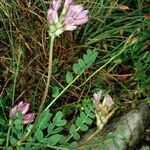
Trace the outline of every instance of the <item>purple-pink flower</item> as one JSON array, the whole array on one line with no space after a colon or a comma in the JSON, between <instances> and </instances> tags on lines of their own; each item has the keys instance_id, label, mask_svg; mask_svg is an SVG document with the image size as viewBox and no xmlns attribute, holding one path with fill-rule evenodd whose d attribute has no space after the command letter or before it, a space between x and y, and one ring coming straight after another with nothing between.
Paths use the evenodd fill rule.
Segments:
<instances>
[{"instance_id":1,"label":"purple-pink flower","mask_svg":"<svg viewBox=\"0 0 150 150\"><path fill-rule=\"evenodd\" d=\"M50 5L50 9L49 7L47 14L47 18L50 24L55 23L59 22L58 21L58 12L57 12L61 5L61 0L53 0L53 3L51 7Z\"/></svg>"},{"instance_id":2,"label":"purple-pink flower","mask_svg":"<svg viewBox=\"0 0 150 150\"><path fill-rule=\"evenodd\" d=\"M101 109L106 108L107 111L110 111L112 109L113 101L111 96L107 94L104 98L101 104L100 100L102 95L102 90L101 90L98 92L93 94L93 103L96 110L99 111Z\"/></svg>"},{"instance_id":3,"label":"purple-pink flower","mask_svg":"<svg viewBox=\"0 0 150 150\"><path fill-rule=\"evenodd\" d=\"M65 30L67 31L71 31L76 29L78 25L80 25L85 24L88 20L88 10L84 10L83 6L81 5L77 5L71 4L68 8L67 14L66 15L64 19Z\"/></svg>"},{"instance_id":4,"label":"purple-pink flower","mask_svg":"<svg viewBox=\"0 0 150 150\"><path fill-rule=\"evenodd\" d=\"M65 0L64 7L68 8L69 6L69 5L73 4L73 0Z\"/></svg>"},{"instance_id":5,"label":"purple-pink flower","mask_svg":"<svg viewBox=\"0 0 150 150\"><path fill-rule=\"evenodd\" d=\"M28 113L27 115L27 111L28 112L30 107L29 103L25 103L22 101L20 102L11 109L9 114L10 118L12 118L16 116L18 112L21 112L23 115L23 124L27 124L33 122L35 117L35 114L33 113Z\"/></svg>"},{"instance_id":6,"label":"purple-pink flower","mask_svg":"<svg viewBox=\"0 0 150 150\"><path fill-rule=\"evenodd\" d=\"M113 102L112 97L110 95L106 95L104 98L104 99L102 103L103 107L104 105L109 111L111 109Z\"/></svg>"},{"instance_id":7,"label":"purple-pink flower","mask_svg":"<svg viewBox=\"0 0 150 150\"><path fill-rule=\"evenodd\" d=\"M95 101L100 101L102 94L102 90L101 90L98 92L93 94L93 97Z\"/></svg>"},{"instance_id":8,"label":"purple-pink flower","mask_svg":"<svg viewBox=\"0 0 150 150\"><path fill-rule=\"evenodd\" d=\"M74 4L73 0L65 0L63 9L61 14L59 18L58 15L58 9L60 8L61 4L61 0L53 0L53 3L48 10L47 14L47 18L49 23L49 35L52 36L52 35L59 36L62 32L67 31L72 31L76 29L78 25L80 25L85 24L88 20L88 10L84 10L83 6L78 4Z\"/></svg>"}]
</instances>

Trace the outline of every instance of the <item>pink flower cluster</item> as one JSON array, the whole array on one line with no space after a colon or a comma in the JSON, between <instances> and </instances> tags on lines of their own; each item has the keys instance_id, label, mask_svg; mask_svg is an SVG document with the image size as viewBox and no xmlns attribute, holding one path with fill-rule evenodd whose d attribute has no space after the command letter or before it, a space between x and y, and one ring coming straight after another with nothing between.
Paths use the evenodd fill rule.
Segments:
<instances>
[{"instance_id":1,"label":"pink flower cluster","mask_svg":"<svg viewBox=\"0 0 150 150\"><path fill-rule=\"evenodd\" d=\"M28 124L34 121L35 116L34 113L29 113L27 114L28 111L30 106L29 103L25 103L22 101L20 102L11 109L9 114L10 118L15 117L19 111L20 112L23 114L23 124Z\"/></svg>"},{"instance_id":2,"label":"pink flower cluster","mask_svg":"<svg viewBox=\"0 0 150 150\"><path fill-rule=\"evenodd\" d=\"M81 25L86 23L87 21L88 23L88 10L84 10L83 6L78 4L74 4L73 0L65 0L64 5L64 7L61 14L59 18L58 17L58 9L60 8L62 0L53 0L52 6L48 9L47 16L48 21L51 27L50 28L51 31L49 32L56 33L57 29L58 30L60 31L57 33L61 34L64 31L72 31L76 29L78 25Z\"/></svg>"},{"instance_id":3,"label":"pink flower cluster","mask_svg":"<svg viewBox=\"0 0 150 150\"><path fill-rule=\"evenodd\" d=\"M64 22L65 26L65 30L68 31L66 30L70 31L75 30L79 24L80 25L85 24L87 21L88 23L88 10L84 10L83 6L81 5L76 5L72 3L69 3L68 8L67 14L66 14Z\"/></svg>"},{"instance_id":4,"label":"pink flower cluster","mask_svg":"<svg viewBox=\"0 0 150 150\"><path fill-rule=\"evenodd\" d=\"M105 107L108 111L111 110L113 102L112 97L111 96L107 94L104 98L102 103L102 107ZM93 94L94 100L93 101L95 109L97 110L101 109L99 108L100 100L102 95L102 91L97 92L99 93L95 93Z\"/></svg>"}]
</instances>

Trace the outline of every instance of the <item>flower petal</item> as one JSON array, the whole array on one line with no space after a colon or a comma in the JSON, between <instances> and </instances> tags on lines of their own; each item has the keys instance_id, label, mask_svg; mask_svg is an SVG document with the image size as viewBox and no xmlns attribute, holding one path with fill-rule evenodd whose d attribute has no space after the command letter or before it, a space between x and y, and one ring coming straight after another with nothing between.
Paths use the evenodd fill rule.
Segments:
<instances>
[{"instance_id":1,"label":"flower petal","mask_svg":"<svg viewBox=\"0 0 150 150\"><path fill-rule=\"evenodd\" d=\"M103 103L102 101L102 105L108 107L106 108L111 108L113 103L112 97L110 95L106 95L104 98Z\"/></svg>"},{"instance_id":2,"label":"flower petal","mask_svg":"<svg viewBox=\"0 0 150 150\"><path fill-rule=\"evenodd\" d=\"M23 123L26 124L33 122L35 117L34 113L29 113L31 114L27 114L23 116Z\"/></svg>"},{"instance_id":3,"label":"flower petal","mask_svg":"<svg viewBox=\"0 0 150 150\"><path fill-rule=\"evenodd\" d=\"M26 104L25 102L24 105L21 109L20 112L21 110L22 114L26 114L29 109L29 105L30 107L29 103Z\"/></svg>"},{"instance_id":4,"label":"flower petal","mask_svg":"<svg viewBox=\"0 0 150 150\"><path fill-rule=\"evenodd\" d=\"M17 104L18 108L21 108L24 104L22 100L21 102L20 102Z\"/></svg>"},{"instance_id":5,"label":"flower petal","mask_svg":"<svg viewBox=\"0 0 150 150\"><path fill-rule=\"evenodd\" d=\"M56 11L60 8L61 4L61 0L53 0L53 7L55 11L56 9Z\"/></svg>"},{"instance_id":6,"label":"flower petal","mask_svg":"<svg viewBox=\"0 0 150 150\"><path fill-rule=\"evenodd\" d=\"M102 95L102 91L101 89L98 93L94 93L93 96L95 101L100 101Z\"/></svg>"},{"instance_id":7,"label":"flower petal","mask_svg":"<svg viewBox=\"0 0 150 150\"><path fill-rule=\"evenodd\" d=\"M65 27L65 31L72 31L76 29L77 27L78 26L70 25L66 25Z\"/></svg>"},{"instance_id":8,"label":"flower petal","mask_svg":"<svg viewBox=\"0 0 150 150\"><path fill-rule=\"evenodd\" d=\"M73 0L65 0L64 7L68 8L69 6L69 5L73 4Z\"/></svg>"},{"instance_id":9,"label":"flower petal","mask_svg":"<svg viewBox=\"0 0 150 150\"><path fill-rule=\"evenodd\" d=\"M58 16L57 11L51 8L49 8L47 14L47 18L49 23L52 24L53 22L57 23L58 21Z\"/></svg>"},{"instance_id":10,"label":"flower petal","mask_svg":"<svg viewBox=\"0 0 150 150\"><path fill-rule=\"evenodd\" d=\"M71 30L71 31L76 29L76 28L75 26L84 24L85 23L88 21L88 10L84 10L83 6L82 5L78 5L72 4L68 7L68 9L67 13L64 19L64 23L66 27L65 26L65 30ZM69 26L74 26L74 28L73 28Z\"/></svg>"},{"instance_id":11,"label":"flower petal","mask_svg":"<svg viewBox=\"0 0 150 150\"><path fill-rule=\"evenodd\" d=\"M17 105L11 109L9 115L11 117L15 116L17 112Z\"/></svg>"},{"instance_id":12,"label":"flower petal","mask_svg":"<svg viewBox=\"0 0 150 150\"><path fill-rule=\"evenodd\" d=\"M87 22L88 20L88 18L86 16L85 18L76 20L74 20L74 24L77 25L81 25Z\"/></svg>"},{"instance_id":13,"label":"flower petal","mask_svg":"<svg viewBox=\"0 0 150 150\"><path fill-rule=\"evenodd\" d=\"M67 13L65 17L66 18L70 17L71 15L73 17L75 15L81 12L82 12L83 8L83 6L81 5L71 5L68 9Z\"/></svg>"}]
</instances>

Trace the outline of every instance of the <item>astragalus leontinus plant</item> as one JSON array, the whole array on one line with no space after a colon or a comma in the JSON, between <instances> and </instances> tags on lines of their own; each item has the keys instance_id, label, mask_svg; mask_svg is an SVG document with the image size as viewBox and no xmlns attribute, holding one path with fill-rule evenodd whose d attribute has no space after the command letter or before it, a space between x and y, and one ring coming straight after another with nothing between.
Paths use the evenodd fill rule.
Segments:
<instances>
[{"instance_id":1,"label":"astragalus leontinus plant","mask_svg":"<svg viewBox=\"0 0 150 150\"><path fill-rule=\"evenodd\" d=\"M0 40L2 39L3 44L0 43L0 67L2 61L2 67L0 70L0 110L2 110L2 114L0 118L0 150L7 144L6 149L59 149L68 145L74 140L76 141L80 139L84 132L88 130L91 125L97 124L98 129L106 123L105 119L110 115L106 116L111 112L112 101L110 96L105 97L110 103L101 102L99 97L100 93L95 93L95 99L87 98L96 87L110 92L115 94L115 101L119 110L126 109L127 104L130 105L135 98L134 93L138 93L141 89L140 84L145 90L145 84L149 89L149 79L148 68L149 70L148 36L147 32L149 28L149 6L148 1L140 1L136 0L131 2L126 0L122 2L106 0L80 1L85 3L83 4L71 1L56 1L51 0L47 1L42 0L30 1L19 1L11 0L11 4L9 0L1 0L0 3L0 24L2 24L2 29L0 26ZM45 64L52 64L52 58L47 62L48 59L38 59L37 51L40 51L40 56L46 55L49 51L51 58L53 50L47 51L46 42L49 37L50 43L48 47L53 46L49 49L60 49L54 53L54 57L61 58L57 54L62 53L65 46L65 53L71 61L64 61L63 69L58 65L58 76L53 73L52 81L47 82L48 94L46 89L39 111L38 116L35 122L33 117L38 114L32 110L38 110L39 106L37 104L41 100L43 85L37 76L36 80L35 84L28 89L26 82L30 77L30 72L34 76L38 74L42 80L45 78L45 85L47 78ZM135 85L136 84L134 70L138 73L139 87L133 94L132 92ZM84 51L83 57L77 60L69 57L68 49L74 53L73 58L77 57ZM63 117L67 117L76 111L76 114L67 122ZM97 56L97 52L100 53L93 67L91 65ZM35 67L35 62L42 64L39 70L37 64ZM11 94L11 86L10 79L13 83L13 89ZM26 101L30 102L30 109L27 111L28 106ZM57 40L59 45L50 44ZM25 82L21 82L24 77L24 72L26 76ZM24 105L20 108L21 103L18 101L23 101ZM27 93L21 90L27 87ZM83 22L88 20L87 24L82 25ZM36 86L36 92L31 88ZM64 31L73 31L73 33L69 32L64 33ZM143 93L141 90L141 95L143 100ZM72 64L75 60L76 62L72 67ZM95 118L98 121L92 122ZM83 27L78 28L78 24ZM57 89L52 85L57 85ZM56 89L54 94L52 89ZM29 89L31 93L27 95ZM105 110L100 112L100 108ZM72 98L75 94L76 99ZM91 49L85 53L88 48ZM23 64L24 60L28 62ZM102 113L106 115L97 115ZM11 109L13 113L9 113ZM10 128L7 133L8 126ZM88 71L84 70L90 68ZM93 108L92 100L94 104Z\"/></svg>"},{"instance_id":2,"label":"astragalus leontinus plant","mask_svg":"<svg viewBox=\"0 0 150 150\"><path fill-rule=\"evenodd\" d=\"M78 26L87 23L88 19L88 10L84 10L83 6L78 4L76 4L72 1L74 0L65 0L64 5L62 11L59 16L59 10L61 6L62 2L61 0L54 0L52 4L48 10L47 14L48 26L48 31L50 39L50 44L48 70L48 74L47 81L44 94L42 100L39 110L38 116L40 114L46 99L50 82L51 75L52 71L52 61L53 49L54 39L64 32L65 31L72 31L76 29L77 27Z\"/></svg>"},{"instance_id":3,"label":"astragalus leontinus plant","mask_svg":"<svg viewBox=\"0 0 150 150\"><path fill-rule=\"evenodd\" d=\"M23 136L24 132L20 133L21 129L22 131L24 130L23 127L24 124L29 124L33 122L35 117L35 114L33 113L28 113L30 108L30 104L29 103L25 103L22 101L20 102L12 108L11 109L9 113L9 118L10 116L9 123L9 127L7 135L6 145L7 149L9 145L9 142L12 142L13 143L12 141L14 140L14 144L16 140L15 137L16 136ZM10 135L11 132L12 134L13 132L14 136ZM30 129L28 128L29 129L24 129L26 130ZM27 136L27 132L26 135L24 136Z\"/></svg>"},{"instance_id":4,"label":"astragalus leontinus plant","mask_svg":"<svg viewBox=\"0 0 150 150\"><path fill-rule=\"evenodd\" d=\"M66 0L63 4L62 8L62 0L54 0L53 1L49 8L47 12L48 30L48 34L50 39L50 43L48 67L48 74L45 89L42 100L35 120L35 113L27 113L30 107L29 103L25 103L22 101L15 105L10 111L9 116L10 116L9 123L9 127L7 135L6 145L6 149L17 148L23 148L24 147L28 149L32 147L38 149L42 147L47 147L56 148L55 146L59 141L59 145L64 145L68 144L69 140L76 135L78 135L78 130L85 131L84 127L86 122L84 120L89 118L89 114L94 119L94 115L92 112L92 106L87 107L85 117L79 117L82 122L77 123L77 127L72 128L71 126L69 133L71 135L67 138L60 134L67 122L63 117L62 111L58 111L53 117L53 114L49 112L49 109L54 102L78 79L85 70L90 67L95 60L97 56L96 50L88 50L87 53L83 55L83 58L78 60L78 62L73 65L73 69L73 73L71 73L67 73L66 77L66 81L68 85L63 89L57 97L53 99L47 107L43 110L44 105L47 97L52 71L52 61L54 41L56 37L57 37L65 31L71 31L76 30L78 26L87 23L89 19L88 14L88 10L85 10L81 4L77 4L72 1L74 0ZM90 122L86 123L89 125L93 122L90 118ZM43 130L47 130L47 134L45 135ZM73 74L74 73L77 76L74 78ZM86 131L88 128L86 124Z\"/></svg>"},{"instance_id":5,"label":"astragalus leontinus plant","mask_svg":"<svg viewBox=\"0 0 150 150\"><path fill-rule=\"evenodd\" d=\"M23 103L22 101L20 102L16 105L10 110L10 114L9 115L11 119L15 117L17 114L17 113L21 112L23 116L23 121L22 119L23 123L24 124L28 124L34 121L35 114L33 113L26 113L29 111L30 105L29 103Z\"/></svg>"}]
</instances>

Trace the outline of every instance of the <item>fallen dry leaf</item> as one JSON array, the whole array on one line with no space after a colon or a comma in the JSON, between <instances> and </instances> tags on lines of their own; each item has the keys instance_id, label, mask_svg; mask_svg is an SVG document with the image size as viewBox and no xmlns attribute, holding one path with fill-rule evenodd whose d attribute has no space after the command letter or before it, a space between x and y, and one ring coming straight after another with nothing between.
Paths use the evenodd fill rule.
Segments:
<instances>
[{"instance_id":1,"label":"fallen dry leaf","mask_svg":"<svg viewBox=\"0 0 150 150\"><path fill-rule=\"evenodd\" d=\"M126 5L120 5L117 7L121 10L128 10L130 8Z\"/></svg>"},{"instance_id":2,"label":"fallen dry leaf","mask_svg":"<svg viewBox=\"0 0 150 150\"><path fill-rule=\"evenodd\" d=\"M150 19L150 13L146 14L144 16L145 19Z\"/></svg>"}]
</instances>

